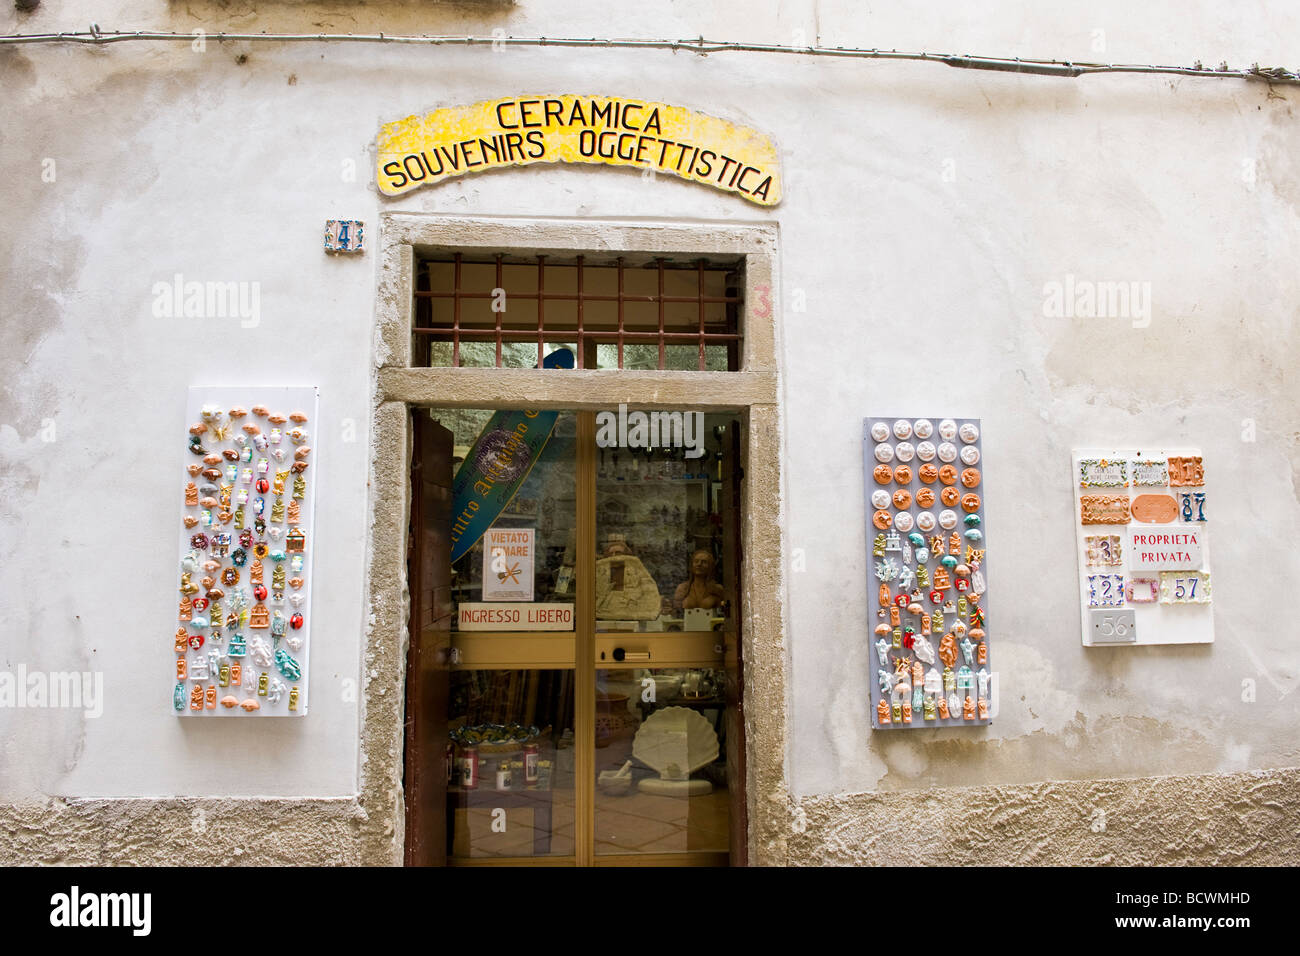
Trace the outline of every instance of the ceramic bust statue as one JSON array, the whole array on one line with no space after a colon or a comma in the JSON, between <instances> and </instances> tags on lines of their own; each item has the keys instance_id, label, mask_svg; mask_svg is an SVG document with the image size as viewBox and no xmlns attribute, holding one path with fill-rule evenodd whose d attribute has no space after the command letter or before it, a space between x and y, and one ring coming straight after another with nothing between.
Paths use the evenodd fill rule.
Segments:
<instances>
[{"instance_id":1,"label":"ceramic bust statue","mask_svg":"<svg viewBox=\"0 0 1300 956\"><path fill-rule=\"evenodd\" d=\"M691 560L691 578L677 587L674 597L674 606L680 609L701 608L710 609L719 606L726 598L726 593L722 586L713 580L715 565L712 554L704 550L698 550L693 553Z\"/></svg>"}]
</instances>

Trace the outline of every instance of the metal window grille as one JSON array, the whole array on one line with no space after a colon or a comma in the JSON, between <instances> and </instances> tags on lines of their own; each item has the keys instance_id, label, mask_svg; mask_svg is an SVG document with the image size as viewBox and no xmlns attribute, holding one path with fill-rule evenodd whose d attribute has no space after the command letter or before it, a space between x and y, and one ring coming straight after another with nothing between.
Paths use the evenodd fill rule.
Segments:
<instances>
[{"instance_id":1,"label":"metal window grille","mask_svg":"<svg viewBox=\"0 0 1300 956\"><path fill-rule=\"evenodd\" d=\"M417 365L539 367L545 355L558 346L572 348L578 368L627 368L734 370L740 368L743 259L715 260L620 256L607 259L581 255L560 260L546 255L473 257L458 253L422 259L417 274L413 354Z\"/></svg>"}]
</instances>

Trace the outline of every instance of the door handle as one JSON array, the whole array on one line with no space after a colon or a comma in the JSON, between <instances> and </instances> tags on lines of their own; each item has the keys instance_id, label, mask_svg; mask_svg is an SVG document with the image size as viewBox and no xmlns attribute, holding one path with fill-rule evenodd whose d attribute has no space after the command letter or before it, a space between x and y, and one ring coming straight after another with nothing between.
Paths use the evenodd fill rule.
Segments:
<instances>
[{"instance_id":1,"label":"door handle","mask_svg":"<svg viewBox=\"0 0 1300 956\"><path fill-rule=\"evenodd\" d=\"M650 652L646 651L636 652L627 651L620 647L615 647L612 653L614 660L620 662L625 661L649 661L651 658Z\"/></svg>"}]
</instances>

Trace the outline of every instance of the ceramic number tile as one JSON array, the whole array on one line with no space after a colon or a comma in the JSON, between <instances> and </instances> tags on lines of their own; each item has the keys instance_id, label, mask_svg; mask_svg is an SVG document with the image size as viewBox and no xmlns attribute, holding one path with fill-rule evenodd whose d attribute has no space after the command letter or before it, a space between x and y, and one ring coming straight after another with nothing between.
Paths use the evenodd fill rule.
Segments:
<instances>
[{"instance_id":1,"label":"ceramic number tile","mask_svg":"<svg viewBox=\"0 0 1300 956\"><path fill-rule=\"evenodd\" d=\"M1115 534L1108 535L1085 535L1085 541L1087 552L1086 561L1088 567L1113 567L1120 566L1123 562L1123 555L1122 536Z\"/></svg>"},{"instance_id":2,"label":"ceramic number tile","mask_svg":"<svg viewBox=\"0 0 1300 956\"><path fill-rule=\"evenodd\" d=\"M326 252L358 254L364 250L364 225L361 221L353 220L328 220L325 225L324 236L324 248Z\"/></svg>"}]
</instances>

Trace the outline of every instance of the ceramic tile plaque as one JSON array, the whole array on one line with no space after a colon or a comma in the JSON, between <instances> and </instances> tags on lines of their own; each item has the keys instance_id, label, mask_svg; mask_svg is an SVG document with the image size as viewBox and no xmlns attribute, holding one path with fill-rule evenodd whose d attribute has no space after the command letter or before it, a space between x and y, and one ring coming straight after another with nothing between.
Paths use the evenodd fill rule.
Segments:
<instances>
[{"instance_id":1,"label":"ceramic tile plaque","mask_svg":"<svg viewBox=\"0 0 1300 956\"><path fill-rule=\"evenodd\" d=\"M863 442L866 496L871 707L872 729L885 730L980 726L990 724L992 675L987 634L987 528L985 522L982 441L979 419L871 417L864 420Z\"/></svg>"},{"instance_id":2,"label":"ceramic tile plaque","mask_svg":"<svg viewBox=\"0 0 1300 956\"><path fill-rule=\"evenodd\" d=\"M1072 458L1083 645L1088 646L1203 643L1213 642L1212 583L1209 565L1207 471L1198 449L1076 448Z\"/></svg>"},{"instance_id":3,"label":"ceramic tile plaque","mask_svg":"<svg viewBox=\"0 0 1300 956\"><path fill-rule=\"evenodd\" d=\"M175 573L176 622L172 636L169 712L186 717L306 716L308 708L308 669L313 620L310 606L312 561L316 543L313 521L317 459L312 440L317 422L318 393L316 387L214 387L189 388L183 425L179 422L172 451L166 453L175 470L175 497L164 506L175 515L180 554Z\"/></svg>"}]
</instances>

